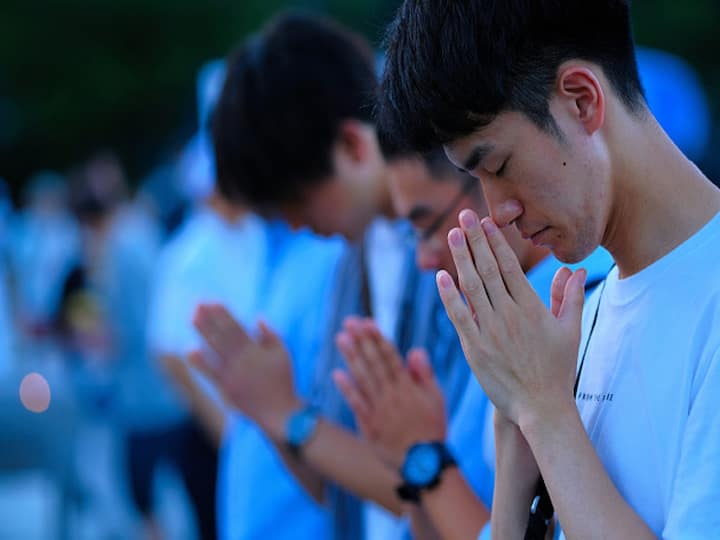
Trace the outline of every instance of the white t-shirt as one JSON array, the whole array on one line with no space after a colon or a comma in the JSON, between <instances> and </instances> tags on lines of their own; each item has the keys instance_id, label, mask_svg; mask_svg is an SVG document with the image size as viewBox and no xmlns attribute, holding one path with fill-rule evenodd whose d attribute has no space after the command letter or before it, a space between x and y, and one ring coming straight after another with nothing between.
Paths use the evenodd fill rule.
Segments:
<instances>
[{"instance_id":1,"label":"white t-shirt","mask_svg":"<svg viewBox=\"0 0 720 540\"><path fill-rule=\"evenodd\" d=\"M591 333L578 389L577 404L590 439L611 479L624 498L658 536L668 540L717 538L720 530L720 367L720 218L720 213L696 234L664 257L639 273L619 280L617 268L612 271L603 292L599 288L587 303L583 318L581 354ZM600 302L596 326L590 331L599 298Z\"/></svg>"},{"instance_id":2,"label":"white t-shirt","mask_svg":"<svg viewBox=\"0 0 720 540\"><path fill-rule=\"evenodd\" d=\"M367 252L368 276L373 316L383 334L391 339L395 337L406 269L408 251L406 247L406 239L397 222L393 222L384 218L377 218L371 224L368 230L366 239L367 245Z\"/></svg>"},{"instance_id":3,"label":"white t-shirt","mask_svg":"<svg viewBox=\"0 0 720 540\"><path fill-rule=\"evenodd\" d=\"M202 340L192 323L194 311L200 303L221 302L242 324L254 326L258 303L258 293L266 264L266 234L264 221L253 215L248 215L234 223L226 221L213 211L205 208L192 215L163 251L159 261L151 303L148 336L151 351L157 355L168 354L183 356L202 345ZM217 390L196 371L192 370L205 391L220 403Z\"/></svg>"}]
</instances>

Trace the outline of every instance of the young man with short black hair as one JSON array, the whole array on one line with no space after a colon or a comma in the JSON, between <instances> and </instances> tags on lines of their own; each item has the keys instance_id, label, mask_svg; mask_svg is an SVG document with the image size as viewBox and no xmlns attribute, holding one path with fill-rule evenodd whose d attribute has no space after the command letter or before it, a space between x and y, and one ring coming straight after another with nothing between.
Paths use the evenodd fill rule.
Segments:
<instances>
[{"instance_id":1,"label":"young man with short black hair","mask_svg":"<svg viewBox=\"0 0 720 540\"><path fill-rule=\"evenodd\" d=\"M720 525L715 505L720 495L720 401L715 390L720 382L720 191L673 145L646 106L636 67L628 4L623 0L507 2L406 0L392 25L379 111L382 130L388 138L415 149L443 144L451 161L480 179L492 218L481 221L473 212L464 212L448 238L467 305L447 272L437 274L441 296L461 338L471 368L498 409L495 425L497 465L492 521L494 538L523 538L530 505L541 473L567 538L711 538ZM601 244L611 253L617 266L588 304L581 319L584 273L561 270L554 279L552 312L546 311L530 288L498 228L513 225L538 245L547 245L562 262L577 262Z\"/></svg>"}]
</instances>

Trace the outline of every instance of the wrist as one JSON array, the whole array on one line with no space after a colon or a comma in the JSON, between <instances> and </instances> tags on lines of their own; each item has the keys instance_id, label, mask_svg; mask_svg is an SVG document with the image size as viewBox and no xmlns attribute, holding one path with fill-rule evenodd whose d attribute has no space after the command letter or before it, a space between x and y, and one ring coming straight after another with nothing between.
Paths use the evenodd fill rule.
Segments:
<instances>
[{"instance_id":1,"label":"wrist","mask_svg":"<svg viewBox=\"0 0 720 540\"><path fill-rule=\"evenodd\" d=\"M532 449L536 444L540 444L542 439L549 434L557 434L574 421L580 417L574 399L570 399L558 400L545 407L536 407L530 408L519 416L518 427L522 435Z\"/></svg>"},{"instance_id":2,"label":"wrist","mask_svg":"<svg viewBox=\"0 0 720 540\"><path fill-rule=\"evenodd\" d=\"M271 408L266 409L258 419L258 423L262 429L271 440L281 443L285 442L286 438L286 429L287 423L292 414L303 407L303 402L295 396L291 398Z\"/></svg>"}]
</instances>

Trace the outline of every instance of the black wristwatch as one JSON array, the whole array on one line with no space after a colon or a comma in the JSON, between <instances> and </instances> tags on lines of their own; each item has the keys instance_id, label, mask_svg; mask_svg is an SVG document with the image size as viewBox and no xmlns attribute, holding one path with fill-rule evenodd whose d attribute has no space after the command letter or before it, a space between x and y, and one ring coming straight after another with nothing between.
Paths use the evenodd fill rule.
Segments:
<instances>
[{"instance_id":1,"label":"black wristwatch","mask_svg":"<svg viewBox=\"0 0 720 540\"><path fill-rule=\"evenodd\" d=\"M400 471L403 483L395 489L400 499L417 504L420 502L421 493L426 490L431 490L438 485L444 470L457 465L456 461L445 444L439 441L432 442L422 442L415 444L409 448Z\"/></svg>"}]
</instances>

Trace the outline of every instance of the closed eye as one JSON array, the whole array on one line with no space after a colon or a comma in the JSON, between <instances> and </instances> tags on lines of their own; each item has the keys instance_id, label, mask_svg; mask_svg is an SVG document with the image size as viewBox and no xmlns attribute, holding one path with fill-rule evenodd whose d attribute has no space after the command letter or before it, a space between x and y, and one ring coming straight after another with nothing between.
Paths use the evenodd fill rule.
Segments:
<instances>
[{"instance_id":1,"label":"closed eye","mask_svg":"<svg viewBox=\"0 0 720 540\"><path fill-rule=\"evenodd\" d=\"M496 170L495 176L498 177L502 177L506 170L509 159L507 159L497 171Z\"/></svg>"}]
</instances>

